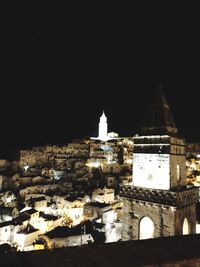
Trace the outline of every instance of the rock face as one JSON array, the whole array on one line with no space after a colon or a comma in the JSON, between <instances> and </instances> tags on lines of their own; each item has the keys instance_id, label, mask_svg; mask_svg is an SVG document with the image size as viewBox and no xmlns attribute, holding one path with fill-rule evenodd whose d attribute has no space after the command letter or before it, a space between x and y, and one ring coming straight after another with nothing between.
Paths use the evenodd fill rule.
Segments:
<instances>
[{"instance_id":1,"label":"rock face","mask_svg":"<svg viewBox=\"0 0 200 267\"><path fill-rule=\"evenodd\" d=\"M150 107L145 124L142 126L141 135L134 137L133 166L133 185L122 185L120 189L120 195L124 201L123 209L122 240L142 239L187 234L194 234L196 230L196 204L198 200L198 188L187 188L186 183L186 166L185 141L178 137L178 131L174 122L169 106L161 88L159 88L156 95L155 99Z\"/></svg>"}]
</instances>

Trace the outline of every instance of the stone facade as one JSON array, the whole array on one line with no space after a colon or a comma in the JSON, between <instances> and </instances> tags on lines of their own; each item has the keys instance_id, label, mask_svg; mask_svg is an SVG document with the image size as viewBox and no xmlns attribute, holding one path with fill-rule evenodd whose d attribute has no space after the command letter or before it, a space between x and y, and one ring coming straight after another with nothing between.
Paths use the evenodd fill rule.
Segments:
<instances>
[{"instance_id":1,"label":"stone facade","mask_svg":"<svg viewBox=\"0 0 200 267\"><path fill-rule=\"evenodd\" d=\"M195 204L181 208L172 207L145 201L139 201L127 199L124 199L123 204L124 204L123 209L124 214L123 219L122 240L136 240L141 238L139 233L140 227L140 222L142 218L146 217L150 218L153 222L154 226L154 238L161 237L171 236L178 235L183 235L183 224L185 217L189 223L189 233L193 234L196 233L196 208Z\"/></svg>"},{"instance_id":2,"label":"stone facade","mask_svg":"<svg viewBox=\"0 0 200 267\"><path fill-rule=\"evenodd\" d=\"M186 160L185 143L184 139L178 137L178 131L176 127L168 104L163 92L159 89L155 100L151 106L147 118L146 124L142 128L142 135L134 137L133 170L133 183L129 185L121 185L120 194L123 200L123 217L122 240L141 239L171 236L186 234L196 234L196 204L198 200L198 189L193 187L187 188L186 181Z\"/></svg>"},{"instance_id":3,"label":"stone facade","mask_svg":"<svg viewBox=\"0 0 200 267\"><path fill-rule=\"evenodd\" d=\"M135 240L140 239L139 232L139 228L141 219L146 216L151 219L154 223L154 237L167 236L176 234L174 232L175 214L174 209L169 207L165 207L161 205L154 205L156 204L146 202L130 200L124 200L124 208L123 208L125 216L124 216L123 220L122 239L125 240ZM165 223L162 222L165 220Z\"/></svg>"},{"instance_id":4,"label":"stone facade","mask_svg":"<svg viewBox=\"0 0 200 267\"><path fill-rule=\"evenodd\" d=\"M186 185L186 165L185 144L184 139L179 138L171 137L167 135L151 135L149 136L140 136L134 137L134 142L133 177L135 180L135 186L142 186L142 179L145 179L144 175L149 175L151 174L152 178L150 182L153 188L158 187L158 183L160 180L160 189L171 189L180 188ZM157 168L156 172L150 173L152 167L153 163ZM177 168L178 164L180 167L180 179L178 179L177 174ZM149 164L150 166L146 166Z\"/></svg>"},{"instance_id":5,"label":"stone facade","mask_svg":"<svg viewBox=\"0 0 200 267\"><path fill-rule=\"evenodd\" d=\"M196 203L199 197L199 192L198 188L193 188L195 187L185 189L185 190L175 191L152 189L125 185L121 185L120 190L120 196L124 198L137 200L150 202L169 206L173 207L182 208L186 206L191 205Z\"/></svg>"}]
</instances>

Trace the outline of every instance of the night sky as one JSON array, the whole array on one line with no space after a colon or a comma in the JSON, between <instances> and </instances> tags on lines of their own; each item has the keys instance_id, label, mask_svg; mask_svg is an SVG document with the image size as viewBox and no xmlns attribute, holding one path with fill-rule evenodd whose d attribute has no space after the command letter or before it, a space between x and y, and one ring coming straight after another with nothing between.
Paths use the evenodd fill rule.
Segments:
<instances>
[{"instance_id":1,"label":"night sky","mask_svg":"<svg viewBox=\"0 0 200 267\"><path fill-rule=\"evenodd\" d=\"M143 118L157 86L161 83L171 108L181 136L192 142L200 141L199 105L200 69L199 19L197 15L195 6L171 5L159 5L152 1L148 4L143 3L143 6L122 6L122 4L110 7L98 6L73 8L69 1L61 3L33 4L20 5L5 7L2 40L1 105L0 155L10 154L15 149L50 143L66 143L75 138L89 136L97 136L99 117L104 109L108 119L109 131L116 131L122 136L132 136L138 132Z\"/></svg>"}]
</instances>

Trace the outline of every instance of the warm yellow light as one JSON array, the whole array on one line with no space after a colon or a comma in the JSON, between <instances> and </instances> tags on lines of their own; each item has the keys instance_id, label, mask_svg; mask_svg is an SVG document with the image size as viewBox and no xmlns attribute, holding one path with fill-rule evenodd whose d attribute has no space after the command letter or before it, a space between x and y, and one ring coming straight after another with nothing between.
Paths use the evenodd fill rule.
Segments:
<instances>
[{"instance_id":1,"label":"warm yellow light","mask_svg":"<svg viewBox=\"0 0 200 267\"><path fill-rule=\"evenodd\" d=\"M99 166L99 162L93 162L85 164L89 167L91 167L98 168Z\"/></svg>"},{"instance_id":2,"label":"warm yellow light","mask_svg":"<svg viewBox=\"0 0 200 267\"><path fill-rule=\"evenodd\" d=\"M24 166L24 170L26 173L29 167L29 165L25 165L27 166Z\"/></svg>"}]
</instances>

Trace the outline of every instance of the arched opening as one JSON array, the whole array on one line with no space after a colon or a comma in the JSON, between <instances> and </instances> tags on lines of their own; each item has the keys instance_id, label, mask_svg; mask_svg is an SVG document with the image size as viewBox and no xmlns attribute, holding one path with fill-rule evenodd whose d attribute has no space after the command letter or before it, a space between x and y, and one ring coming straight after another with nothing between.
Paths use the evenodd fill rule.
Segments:
<instances>
[{"instance_id":1,"label":"arched opening","mask_svg":"<svg viewBox=\"0 0 200 267\"><path fill-rule=\"evenodd\" d=\"M152 220L148 217L144 217L140 220L139 229L139 239L145 239L154 238L154 224Z\"/></svg>"},{"instance_id":2,"label":"arched opening","mask_svg":"<svg viewBox=\"0 0 200 267\"><path fill-rule=\"evenodd\" d=\"M189 224L187 218L185 218L183 222L183 231L182 229L183 235L188 235L189 233Z\"/></svg>"},{"instance_id":3,"label":"arched opening","mask_svg":"<svg viewBox=\"0 0 200 267\"><path fill-rule=\"evenodd\" d=\"M179 182L181 179L181 171L180 166L181 165L177 164L177 181Z\"/></svg>"}]
</instances>

